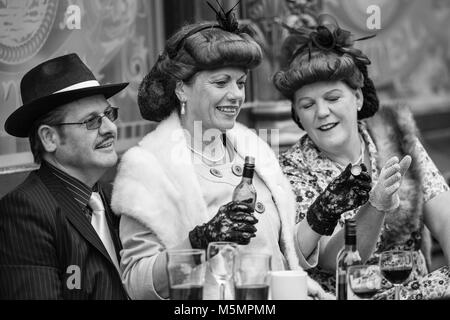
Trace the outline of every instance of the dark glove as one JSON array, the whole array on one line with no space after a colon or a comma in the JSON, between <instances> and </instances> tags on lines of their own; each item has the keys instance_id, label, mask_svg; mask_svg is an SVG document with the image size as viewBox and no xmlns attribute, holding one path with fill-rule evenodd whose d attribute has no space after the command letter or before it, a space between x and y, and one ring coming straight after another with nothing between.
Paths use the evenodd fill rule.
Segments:
<instances>
[{"instance_id":1,"label":"dark glove","mask_svg":"<svg viewBox=\"0 0 450 320\"><path fill-rule=\"evenodd\" d=\"M359 207L367 202L369 198L369 192L371 189L371 178L365 165L361 163L361 173L357 175L353 175L351 171L351 164L349 164L343 172L330 183L324 191L320 194L309 208L306 215L308 223L314 231L322 235L331 235L333 232L342 213Z\"/></svg>"},{"instance_id":2,"label":"dark glove","mask_svg":"<svg viewBox=\"0 0 450 320\"><path fill-rule=\"evenodd\" d=\"M249 243L251 238L254 237L257 230L254 225L259 221L252 215L253 209L249 206L243 203L233 202L229 202L229 203L220 207L217 214L208 222L195 228L189 232L189 239L193 248L203 249L207 249L209 242L220 241L230 241L245 245Z\"/></svg>"}]
</instances>

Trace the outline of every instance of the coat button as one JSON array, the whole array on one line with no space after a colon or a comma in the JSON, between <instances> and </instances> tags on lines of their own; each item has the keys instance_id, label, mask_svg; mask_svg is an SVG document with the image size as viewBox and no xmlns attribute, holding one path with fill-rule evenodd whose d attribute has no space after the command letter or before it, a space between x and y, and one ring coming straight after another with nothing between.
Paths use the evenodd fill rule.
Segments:
<instances>
[{"instance_id":1,"label":"coat button","mask_svg":"<svg viewBox=\"0 0 450 320\"><path fill-rule=\"evenodd\" d=\"M265 209L265 205L264 207L263 203L259 202L257 202L255 206L255 211L256 211L261 214L264 213Z\"/></svg>"},{"instance_id":2,"label":"coat button","mask_svg":"<svg viewBox=\"0 0 450 320\"><path fill-rule=\"evenodd\" d=\"M351 167L351 172L353 176L357 176L361 174L362 170L361 166L359 165L355 165Z\"/></svg>"},{"instance_id":3,"label":"coat button","mask_svg":"<svg viewBox=\"0 0 450 320\"><path fill-rule=\"evenodd\" d=\"M222 174L218 169L212 168L210 169L210 173L216 177L221 178L224 176Z\"/></svg>"},{"instance_id":4,"label":"coat button","mask_svg":"<svg viewBox=\"0 0 450 320\"><path fill-rule=\"evenodd\" d=\"M234 175L235 173L235 175L240 177L241 175L242 177L243 172L242 167L236 164L232 166L232 171Z\"/></svg>"}]
</instances>

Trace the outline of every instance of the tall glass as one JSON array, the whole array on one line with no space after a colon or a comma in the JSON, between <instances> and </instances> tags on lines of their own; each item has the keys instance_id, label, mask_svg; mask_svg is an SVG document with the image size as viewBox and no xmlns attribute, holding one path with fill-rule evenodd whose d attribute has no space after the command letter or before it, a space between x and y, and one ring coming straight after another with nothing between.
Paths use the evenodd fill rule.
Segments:
<instances>
[{"instance_id":1,"label":"tall glass","mask_svg":"<svg viewBox=\"0 0 450 320\"><path fill-rule=\"evenodd\" d=\"M400 300L400 288L403 283L408 279L411 273L413 266L413 257L411 251L397 250L390 251L386 251L381 253L379 263L382 274L386 279L394 285L395 289L395 300Z\"/></svg>"},{"instance_id":2,"label":"tall glass","mask_svg":"<svg viewBox=\"0 0 450 320\"><path fill-rule=\"evenodd\" d=\"M205 251L200 249L184 249L180 250L167 250L167 269L169 281L169 286L170 298L173 300L202 300L203 296L203 287L205 279L205 273L206 269L205 262Z\"/></svg>"},{"instance_id":3,"label":"tall glass","mask_svg":"<svg viewBox=\"0 0 450 320\"><path fill-rule=\"evenodd\" d=\"M268 300L269 284L271 265L271 255L262 253L240 253L235 257L234 272L235 300Z\"/></svg>"},{"instance_id":4,"label":"tall glass","mask_svg":"<svg viewBox=\"0 0 450 320\"><path fill-rule=\"evenodd\" d=\"M207 249L207 254L208 266L211 273L219 284L219 292L220 300L225 300L225 286L228 281L232 278L233 274L233 269L234 259L237 252L238 245L233 242L210 242Z\"/></svg>"}]
</instances>

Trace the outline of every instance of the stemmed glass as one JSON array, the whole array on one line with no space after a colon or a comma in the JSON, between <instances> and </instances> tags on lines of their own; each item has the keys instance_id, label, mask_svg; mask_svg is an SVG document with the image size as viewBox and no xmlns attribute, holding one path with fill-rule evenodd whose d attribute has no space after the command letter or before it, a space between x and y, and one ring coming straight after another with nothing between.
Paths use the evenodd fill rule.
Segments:
<instances>
[{"instance_id":1,"label":"stemmed glass","mask_svg":"<svg viewBox=\"0 0 450 320\"><path fill-rule=\"evenodd\" d=\"M369 299L373 297L381 288L381 284L382 280L381 276L380 267L377 265L352 265L347 270L347 280L350 288L354 294L358 297L362 299Z\"/></svg>"},{"instance_id":2,"label":"stemmed glass","mask_svg":"<svg viewBox=\"0 0 450 320\"><path fill-rule=\"evenodd\" d=\"M393 250L391 251L386 251L381 253L379 263L382 274L386 279L394 285L395 289L395 300L400 300L400 287L409 277L411 273L413 266L413 259L411 251L399 250Z\"/></svg>"},{"instance_id":3,"label":"stemmed glass","mask_svg":"<svg viewBox=\"0 0 450 320\"><path fill-rule=\"evenodd\" d=\"M226 282L230 280L233 275L233 271L234 259L237 252L238 245L233 242L210 242L207 249L207 257L209 269L216 280L219 284L220 290L220 300L225 300L225 286Z\"/></svg>"}]
</instances>

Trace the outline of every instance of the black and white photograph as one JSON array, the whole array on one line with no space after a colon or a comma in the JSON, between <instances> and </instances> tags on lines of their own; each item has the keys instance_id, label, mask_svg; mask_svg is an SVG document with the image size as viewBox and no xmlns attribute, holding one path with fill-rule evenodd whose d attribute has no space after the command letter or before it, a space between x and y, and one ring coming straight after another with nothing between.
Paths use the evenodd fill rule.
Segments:
<instances>
[{"instance_id":1,"label":"black and white photograph","mask_svg":"<svg viewBox=\"0 0 450 320\"><path fill-rule=\"evenodd\" d=\"M330 300L368 300L384 309L384 301L420 300L435 304L450 298L450 0L0 0L0 300L146 300L168 319L223 319L243 316L285 319L300 306L316 308Z\"/></svg>"}]
</instances>

